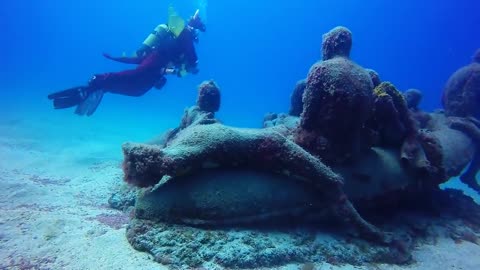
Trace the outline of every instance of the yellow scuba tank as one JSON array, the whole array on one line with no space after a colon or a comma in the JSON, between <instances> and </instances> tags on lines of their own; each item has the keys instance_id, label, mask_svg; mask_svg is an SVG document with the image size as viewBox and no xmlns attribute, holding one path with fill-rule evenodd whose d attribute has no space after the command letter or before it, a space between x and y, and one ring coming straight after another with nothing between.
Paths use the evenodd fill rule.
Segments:
<instances>
[{"instance_id":1,"label":"yellow scuba tank","mask_svg":"<svg viewBox=\"0 0 480 270\"><path fill-rule=\"evenodd\" d=\"M163 24L159 24L148 36L143 42L144 45L153 48L158 46L163 38L168 35L169 29L167 25Z\"/></svg>"}]
</instances>

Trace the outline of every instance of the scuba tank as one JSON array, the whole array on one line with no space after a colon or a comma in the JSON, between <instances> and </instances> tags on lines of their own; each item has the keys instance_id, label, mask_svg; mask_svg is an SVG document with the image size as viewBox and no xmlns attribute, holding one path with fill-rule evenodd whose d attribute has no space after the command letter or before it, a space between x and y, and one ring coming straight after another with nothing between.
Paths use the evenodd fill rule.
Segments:
<instances>
[{"instance_id":1,"label":"scuba tank","mask_svg":"<svg viewBox=\"0 0 480 270\"><path fill-rule=\"evenodd\" d=\"M168 27L166 24L159 24L147 37L143 42L143 46L144 45L152 49L157 47L169 37L170 35Z\"/></svg>"}]
</instances>

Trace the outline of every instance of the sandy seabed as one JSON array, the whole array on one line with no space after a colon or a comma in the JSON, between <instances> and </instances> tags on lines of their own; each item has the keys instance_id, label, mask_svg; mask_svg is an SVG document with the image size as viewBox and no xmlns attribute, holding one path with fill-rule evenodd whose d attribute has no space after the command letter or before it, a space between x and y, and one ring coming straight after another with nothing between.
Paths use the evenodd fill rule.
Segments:
<instances>
[{"instance_id":1,"label":"sandy seabed","mask_svg":"<svg viewBox=\"0 0 480 270\"><path fill-rule=\"evenodd\" d=\"M104 129L101 137L92 132L81 134L73 130L71 134L76 134L65 139L66 135L55 131L59 126L42 123L41 131L23 122L12 121L0 124L0 269L168 269L154 261L151 255L134 250L127 241L125 234L125 228L130 217L122 212L109 208L108 200L113 191L119 188L122 179L120 146L118 132L112 129ZM336 266L318 262L316 269L480 269L480 246L465 241L457 245L451 238L440 239L435 245L421 246L414 251L414 263L407 266L378 265L361 267L347 266ZM289 265L277 269L302 269L303 265Z\"/></svg>"}]
</instances>

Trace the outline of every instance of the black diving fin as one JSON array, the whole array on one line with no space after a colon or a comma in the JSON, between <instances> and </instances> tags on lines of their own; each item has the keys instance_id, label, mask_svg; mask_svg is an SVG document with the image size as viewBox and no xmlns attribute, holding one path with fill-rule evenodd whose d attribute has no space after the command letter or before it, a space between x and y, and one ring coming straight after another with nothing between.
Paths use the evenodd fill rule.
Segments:
<instances>
[{"instance_id":1,"label":"black diving fin","mask_svg":"<svg viewBox=\"0 0 480 270\"><path fill-rule=\"evenodd\" d=\"M53 100L53 104L55 109L63 109L72 107L77 106L75 113L79 115L85 115L90 116L95 112L99 105L104 95L104 91L98 90L92 91L92 88L87 86L80 86L53 93L47 96L51 100Z\"/></svg>"},{"instance_id":2,"label":"black diving fin","mask_svg":"<svg viewBox=\"0 0 480 270\"><path fill-rule=\"evenodd\" d=\"M57 109L62 109L71 107L75 106L79 104L86 99L88 91L87 92L87 87L79 86L81 87L76 87L57 92L48 95L48 99L53 100L54 108Z\"/></svg>"},{"instance_id":3,"label":"black diving fin","mask_svg":"<svg viewBox=\"0 0 480 270\"><path fill-rule=\"evenodd\" d=\"M78 105L75 111L76 115L85 115L90 116L95 112L99 105L103 97L104 93L104 91L100 90L95 90L97 91L92 92L81 102Z\"/></svg>"}]
</instances>

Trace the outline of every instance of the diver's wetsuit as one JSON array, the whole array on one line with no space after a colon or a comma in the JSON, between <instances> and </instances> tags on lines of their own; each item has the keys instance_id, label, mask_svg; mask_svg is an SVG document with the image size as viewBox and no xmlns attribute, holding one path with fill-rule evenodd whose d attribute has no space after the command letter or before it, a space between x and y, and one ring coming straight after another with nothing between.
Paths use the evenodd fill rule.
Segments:
<instances>
[{"instance_id":1,"label":"diver's wetsuit","mask_svg":"<svg viewBox=\"0 0 480 270\"><path fill-rule=\"evenodd\" d=\"M99 89L112 93L133 96L141 96L151 89L161 79L164 74L165 69L170 63L177 64L185 64L187 71L196 68L198 59L194 48L195 34L186 27L185 30L172 42L164 42L169 44L160 48L155 48L144 56L126 59L116 58L110 58L119 62L139 64L136 69L101 74L95 75L95 79L90 83L94 90Z\"/></svg>"},{"instance_id":2,"label":"diver's wetsuit","mask_svg":"<svg viewBox=\"0 0 480 270\"><path fill-rule=\"evenodd\" d=\"M101 89L107 92L131 96L140 96L144 94L154 86L156 82L160 80L164 74L164 69L170 61L166 55L158 51L154 50L141 60L137 68L118 72L113 72L101 74L97 74L91 82L90 84L93 90L97 89Z\"/></svg>"}]
</instances>

